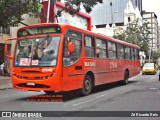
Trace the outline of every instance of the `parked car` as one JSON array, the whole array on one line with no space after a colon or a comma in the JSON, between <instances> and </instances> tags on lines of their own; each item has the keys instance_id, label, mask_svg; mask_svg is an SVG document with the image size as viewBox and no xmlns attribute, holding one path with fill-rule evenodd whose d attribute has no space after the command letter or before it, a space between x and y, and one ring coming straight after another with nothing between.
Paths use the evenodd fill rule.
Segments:
<instances>
[{"instance_id":1,"label":"parked car","mask_svg":"<svg viewBox=\"0 0 160 120\"><path fill-rule=\"evenodd\" d=\"M142 73L143 75L146 74L156 74L157 72L157 67L155 63L145 63L142 69Z\"/></svg>"},{"instance_id":2,"label":"parked car","mask_svg":"<svg viewBox=\"0 0 160 120\"><path fill-rule=\"evenodd\" d=\"M157 70L159 70L159 68L157 64L155 64Z\"/></svg>"}]
</instances>

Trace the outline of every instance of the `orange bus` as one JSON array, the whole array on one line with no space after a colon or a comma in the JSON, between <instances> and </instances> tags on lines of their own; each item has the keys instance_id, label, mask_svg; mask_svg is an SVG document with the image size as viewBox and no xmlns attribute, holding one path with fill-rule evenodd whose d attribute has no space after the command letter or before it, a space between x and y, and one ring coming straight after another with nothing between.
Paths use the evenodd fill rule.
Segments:
<instances>
[{"instance_id":1,"label":"orange bus","mask_svg":"<svg viewBox=\"0 0 160 120\"><path fill-rule=\"evenodd\" d=\"M119 82L123 84L128 84L128 78L136 75L140 73L139 48L138 46L119 40L85 30L66 24L44 23L42 24L38 24L21 28L17 32L17 38L11 39L6 40L5 51L5 56L13 60L12 65L12 79L13 87L16 89L31 91L43 91L48 94L54 93L56 91L68 91L77 89L81 89L83 95L88 95L91 91L93 87L99 85L114 82ZM9 49L11 49L7 43L13 40L15 40L14 54L12 55L9 54Z\"/></svg>"}]
</instances>

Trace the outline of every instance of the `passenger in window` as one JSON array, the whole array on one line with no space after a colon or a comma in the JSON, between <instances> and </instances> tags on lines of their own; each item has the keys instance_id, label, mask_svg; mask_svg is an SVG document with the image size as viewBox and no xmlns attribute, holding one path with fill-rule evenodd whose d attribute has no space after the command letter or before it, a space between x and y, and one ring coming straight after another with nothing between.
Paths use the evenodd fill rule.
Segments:
<instances>
[{"instance_id":1,"label":"passenger in window","mask_svg":"<svg viewBox=\"0 0 160 120\"><path fill-rule=\"evenodd\" d=\"M100 56L100 49L96 48L96 55L98 59Z\"/></svg>"},{"instance_id":2,"label":"passenger in window","mask_svg":"<svg viewBox=\"0 0 160 120\"><path fill-rule=\"evenodd\" d=\"M37 47L35 46L33 46L31 51L32 57L31 55L32 59L33 60L38 60L39 58L37 52Z\"/></svg>"},{"instance_id":3,"label":"passenger in window","mask_svg":"<svg viewBox=\"0 0 160 120\"><path fill-rule=\"evenodd\" d=\"M100 56L100 49L98 48L96 48L96 55L98 59ZM96 47L100 47L99 43L98 45L97 43Z\"/></svg>"},{"instance_id":4,"label":"passenger in window","mask_svg":"<svg viewBox=\"0 0 160 120\"><path fill-rule=\"evenodd\" d=\"M25 52L24 47L20 46L18 56L17 54L17 59L19 62L20 58L27 58L28 57L26 51Z\"/></svg>"},{"instance_id":5,"label":"passenger in window","mask_svg":"<svg viewBox=\"0 0 160 120\"><path fill-rule=\"evenodd\" d=\"M52 50L44 52L44 54L41 59L43 61L52 61L55 57L54 53L55 54L54 50Z\"/></svg>"}]
</instances>

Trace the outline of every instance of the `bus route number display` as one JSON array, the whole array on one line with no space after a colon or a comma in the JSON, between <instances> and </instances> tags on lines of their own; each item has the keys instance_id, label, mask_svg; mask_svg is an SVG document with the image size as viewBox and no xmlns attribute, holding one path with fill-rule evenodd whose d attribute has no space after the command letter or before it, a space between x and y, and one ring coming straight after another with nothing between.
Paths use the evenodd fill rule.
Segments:
<instances>
[{"instance_id":1,"label":"bus route number display","mask_svg":"<svg viewBox=\"0 0 160 120\"><path fill-rule=\"evenodd\" d=\"M59 26L44 26L42 27L35 27L22 29L18 31L18 37L30 36L34 35L43 34L50 34L57 33L61 33L61 30Z\"/></svg>"}]
</instances>

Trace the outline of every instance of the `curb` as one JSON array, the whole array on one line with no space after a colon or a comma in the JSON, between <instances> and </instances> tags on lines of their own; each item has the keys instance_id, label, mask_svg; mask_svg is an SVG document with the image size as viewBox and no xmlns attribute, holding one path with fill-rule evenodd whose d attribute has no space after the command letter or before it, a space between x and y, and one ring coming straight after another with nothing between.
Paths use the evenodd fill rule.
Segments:
<instances>
[{"instance_id":1,"label":"curb","mask_svg":"<svg viewBox=\"0 0 160 120\"><path fill-rule=\"evenodd\" d=\"M0 90L2 90L13 89L13 87L6 87L8 88L4 87L6 88L0 88Z\"/></svg>"},{"instance_id":2,"label":"curb","mask_svg":"<svg viewBox=\"0 0 160 120\"><path fill-rule=\"evenodd\" d=\"M13 87L11 83L7 84L3 84L3 86L0 86L0 90L13 89Z\"/></svg>"}]
</instances>

